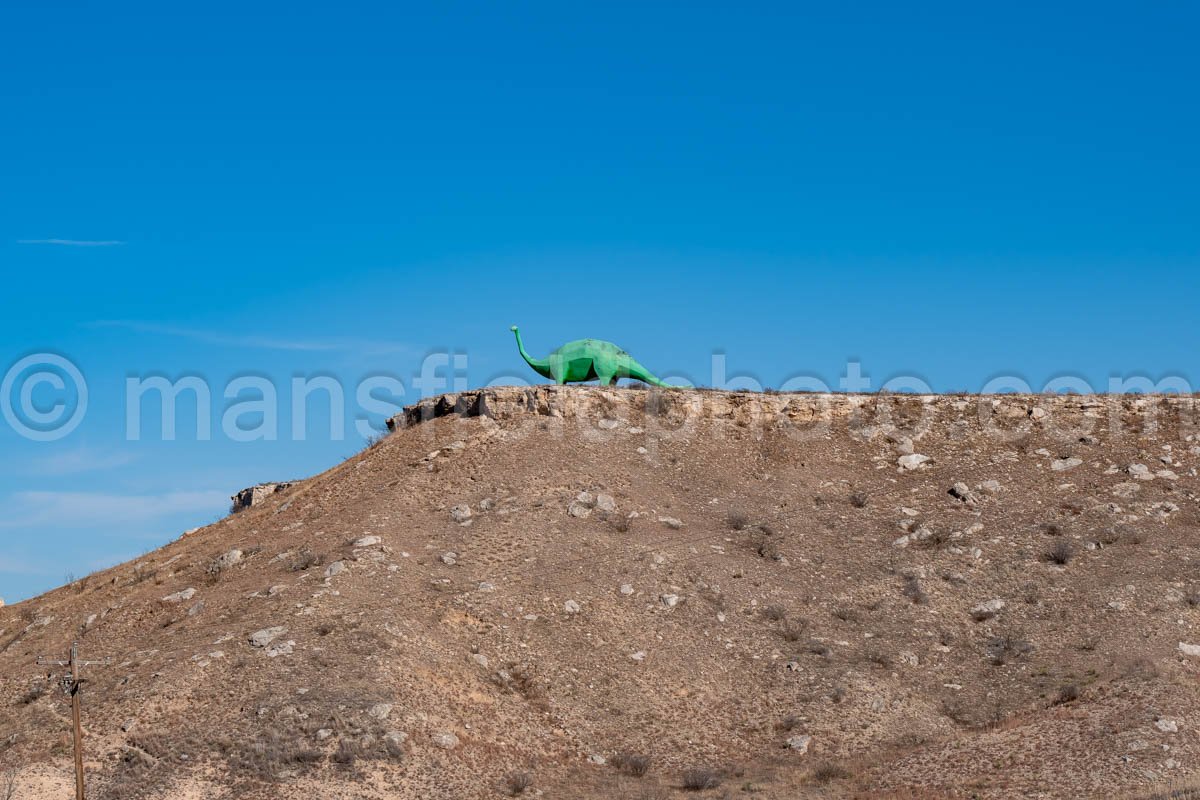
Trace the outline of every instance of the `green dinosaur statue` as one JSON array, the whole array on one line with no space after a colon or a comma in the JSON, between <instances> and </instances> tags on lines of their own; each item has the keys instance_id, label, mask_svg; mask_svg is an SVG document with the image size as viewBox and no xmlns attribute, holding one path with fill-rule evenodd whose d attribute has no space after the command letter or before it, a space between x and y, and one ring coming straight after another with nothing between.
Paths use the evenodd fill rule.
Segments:
<instances>
[{"instance_id":1,"label":"green dinosaur statue","mask_svg":"<svg viewBox=\"0 0 1200 800\"><path fill-rule=\"evenodd\" d=\"M520 355L535 371L559 384L597 380L602 385L611 385L616 379L624 377L639 380L651 385L664 387L668 386L630 356L627 352L610 342L592 339L585 339L568 342L552 352L544 359L533 359L525 350L518 327L514 325L510 328L515 334Z\"/></svg>"}]
</instances>

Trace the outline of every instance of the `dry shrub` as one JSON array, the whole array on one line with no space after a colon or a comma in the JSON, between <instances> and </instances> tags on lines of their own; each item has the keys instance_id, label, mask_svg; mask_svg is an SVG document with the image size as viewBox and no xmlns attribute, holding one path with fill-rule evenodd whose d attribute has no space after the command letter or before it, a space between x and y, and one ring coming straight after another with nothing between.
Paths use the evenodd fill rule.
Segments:
<instances>
[{"instance_id":1,"label":"dry shrub","mask_svg":"<svg viewBox=\"0 0 1200 800\"><path fill-rule=\"evenodd\" d=\"M631 529L632 523L630 519L626 516L618 513L614 514L605 514L604 520L612 529L620 533L626 533Z\"/></svg>"},{"instance_id":2,"label":"dry shrub","mask_svg":"<svg viewBox=\"0 0 1200 800\"><path fill-rule=\"evenodd\" d=\"M827 646L821 642L814 639L808 641L804 646L804 652L824 658L829 658L833 651Z\"/></svg>"},{"instance_id":3,"label":"dry shrub","mask_svg":"<svg viewBox=\"0 0 1200 800\"><path fill-rule=\"evenodd\" d=\"M762 611L763 616L768 620L777 622L785 619L787 615L786 609L778 605L771 605L764 608Z\"/></svg>"},{"instance_id":4,"label":"dry shrub","mask_svg":"<svg viewBox=\"0 0 1200 800\"><path fill-rule=\"evenodd\" d=\"M1063 539L1058 539L1048 548L1044 555L1045 560L1057 565L1064 566L1068 564L1074 556L1074 548L1069 540Z\"/></svg>"},{"instance_id":5,"label":"dry shrub","mask_svg":"<svg viewBox=\"0 0 1200 800\"><path fill-rule=\"evenodd\" d=\"M903 595L915 604L924 604L928 598L922 589L916 576L911 575L905 577L902 592Z\"/></svg>"},{"instance_id":6,"label":"dry shrub","mask_svg":"<svg viewBox=\"0 0 1200 800\"><path fill-rule=\"evenodd\" d=\"M1034 649L1032 643L1012 635L993 636L989 641L988 647L989 659L994 666L1002 666L1011 661L1026 655Z\"/></svg>"},{"instance_id":7,"label":"dry shrub","mask_svg":"<svg viewBox=\"0 0 1200 800\"><path fill-rule=\"evenodd\" d=\"M47 693L47 689L44 683L36 683L18 697L18 704L24 706L30 705L43 697Z\"/></svg>"},{"instance_id":8,"label":"dry shrub","mask_svg":"<svg viewBox=\"0 0 1200 800\"><path fill-rule=\"evenodd\" d=\"M892 662L890 656L881 650L872 648L864 653L864 659L868 662L876 665L882 668L887 669L892 666Z\"/></svg>"},{"instance_id":9,"label":"dry shrub","mask_svg":"<svg viewBox=\"0 0 1200 800\"><path fill-rule=\"evenodd\" d=\"M798 716L794 714L787 714L775 726L782 731L789 732L795 729L801 725L802 719Z\"/></svg>"},{"instance_id":10,"label":"dry shrub","mask_svg":"<svg viewBox=\"0 0 1200 800\"><path fill-rule=\"evenodd\" d=\"M290 572L303 572L315 566L319 566L325 562L326 555L316 553L307 546L302 546L293 557L289 565Z\"/></svg>"},{"instance_id":11,"label":"dry shrub","mask_svg":"<svg viewBox=\"0 0 1200 800\"><path fill-rule=\"evenodd\" d=\"M727 516L727 524L731 530L740 531L746 528L749 524L749 517L745 512L738 510L730 512Z\"/></svg>"},{"instance_id":12,"label":"dry shrub","mask_svg":"<svg viewBox=\"0 0 1200 800\"><path fill-rule=\"evenodd\" d=\"M533 775L527 772L514 772L505 777L505 787L510 796L519 796L533 786Z\"/></svg>"},{"instance_id":13,"label":"dry shrub","mask_svg":"<svg viewBox=\"0 0 1200 800\"><path fill-rule=\"evenodd\" d=\"M360 754L358 744L348 739L342 739L339 743L338 749L335 752L332 757L333 762L343 767L352 767L357 761Z\"/></svg>"},{"instance_id":14,"label":"dry shrub","mask_svg":"<svg viewBox=\"0 0 1200 800\"><path fill-rule=\"evenodd\" d=\"M1080 690L1077 684L1069 684L1061 687L1053 704L1056 705L1061 705L1073 702L1079 699L1080 695Z\"/></svg>"},{"instance_id":15,"label":"dry shrub","mask_svg":"<svg viewBox=\"0 0 1200 800\"><path fill-rule=\"evenodd\" d=\"M648 771L652 761L650 756L625 752L620 752L612 757L611 762L614 767L625 774L635 777L643 777Z\"/></svg>"},{"instance_id":16,"label":"dry shrub","mask_svg":"<svg viewBox=\"0 0 1200 800\"><path fill-rule=\"evenodd\" d=\"M757 555L762 558L773 561L780 561L782 557L775 542L770 539L768 534L765 533L757 539L755 550Z\"/></svg>"},{"instance_id":17,"label":"dry shrub","mask_svg":"<svg viewBox=\"0 0 1200 800\"><path fill-rule=\"evenodd\" d=\"M861 621L861 617L859 613L852 608L848 607L840 607L835 609L831 612L832 616L844 622L853 623L857 623Z\"/></svg>"},{"instance_id":18,"label":"dry shrub","mask_svg":"<svg viewBox=\"0 0 1200 800\"><path fill-rule=\"evenodd\" d=\"M301 737L272 729L248 743L234 739L226 739L218 746L228 754L228 763L231 774L258 781L269 782L278 781L284 771L309 768L320 763L324 757L320 751L313 748ZM162 750L161 743L170 739L161 737L155 745L148 747L143 741L143 748L155 756L154 749ZM168 758L179 757L173 752L182 745L168 745ZM343 739L342 745L350 744Z\"/></svg>"},{"instance_id":19,"label":"dry shrub","mask_svg":"<svg viewBox=\"0 0 1200 800\"><path fill-rule=\"evenodd\" d=\"M685 790L692 791L700 791L717 788L721 783L715 771L705 768L689 768L682 773L682 785Z\"/></svg>"},{"instance_id":20,"label":"dry shrub","mask_svg":"<svg viewBox=\"0 0 1200 800\"><path fill-rule=\"evenodd\" d=\"M849 778L851 774L847 769L840 765L830 762L824 762L815 766L809 774L810 781L819 785L826 785L835 781Z\"/></svg>"},{"instance_id":21,"label":"dry shrub","mask_svg":"<svg viewBox=\"0 0 1200 800\"><path fill-rule=\"evenodd\" d=\"M780 627L780 634L787 642L797 642L804 638L806 627L804 620L786 620Z\"/></svg>"}]
</instances>

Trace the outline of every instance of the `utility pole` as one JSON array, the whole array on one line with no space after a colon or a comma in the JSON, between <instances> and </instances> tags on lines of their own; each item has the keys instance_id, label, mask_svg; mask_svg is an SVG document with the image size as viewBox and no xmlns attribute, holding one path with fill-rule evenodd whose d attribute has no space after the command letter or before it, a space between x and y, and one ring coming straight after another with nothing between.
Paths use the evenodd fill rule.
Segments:
<instances>
[{"instance_id":1,"label":"utility pole","mask_svg":"<svg viewBox=\"0 0 1200 800\"><path fill-rule=\"evenodd\" d=\"M70 675L64 675L61 679L62 690L71 697L76 783L76 800L85 800L81 714L79 693L82 682L79 672L81 666L108 665L113 659L95 660L80 660L78 656L78 642L73 642L68 659L52 659L41 656L36 660L39 665L62 666L70 667Z\"/></svg>"}]
</instances>

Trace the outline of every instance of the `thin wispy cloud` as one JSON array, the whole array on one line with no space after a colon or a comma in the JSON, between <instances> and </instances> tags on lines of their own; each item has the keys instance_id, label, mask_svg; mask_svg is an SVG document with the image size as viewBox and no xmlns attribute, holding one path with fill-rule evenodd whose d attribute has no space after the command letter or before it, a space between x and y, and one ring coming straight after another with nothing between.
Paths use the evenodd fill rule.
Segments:
<instances>
[{"instance_id":1,"label":"thin wispy cloud","mask_svg":"<svg viewBox=\"0 0 1200 800\"><path fill-rule=\"evenodd\" d=\"M181 338L205 344L227 347L305 352L355 352L375 354L403 353L412 351L411 347L403 343L342 337L323 339L295 338L248 334L229 334L216 331L129 320L101 320L90 323L89 327L122 329L140 333Z\"/></svg>"},{"instance_id":2,"label":"thin wispy cloud","mask_svg":"<svg viewBox=\"0 0 1200 800\"><path fill-rule=\"evenodd\" d=\"M81 240L69 239L49 238L47 239L24 239L16 241L18 244L27 245L48 245L78 247L107 247L123 245L126 242L119 240Z\"/></svg>"},{"instance_id":3,"label":"thin wispy cloud","mask_svg":"<svg viewBox=\"0 0 1200 800\"><path fill-rule=\"evenodd\" d=\"M6 556L0 556L0 574L35 576L42 576L50 574L50 572L45 565L38 565L24 560L11 558Z\"/></svg>"},{"instance_id":4,"label":"thin wispy cloud","mask_svg":"<svg viewBox=\"0 0 1200 800\"><path fill-rule=\"evenodd\" d=\"M229 507L228 493L220 491L179 491L156 494L135 495L114 493L28 490L12 493L5 503L4 513L0 517L0 529L28 528L86 528L91 529L120 526L123 530L140 523L154 522L174 515L222 512Z\"/></svg>"},{"instance_id":5,"label":"thin wispy cloud","mask_svg":"<svg viewBox=\"0 0 1200 800\"><path fill-rule=\"evenodd\" d=\"M75 449L35 459L27 463L25 470L33 474L48 476L60 476L120 468L129 464L136 460L136 454L125 452L105 452L86 447L80 447Z\"/></svg>"}]
</instances>

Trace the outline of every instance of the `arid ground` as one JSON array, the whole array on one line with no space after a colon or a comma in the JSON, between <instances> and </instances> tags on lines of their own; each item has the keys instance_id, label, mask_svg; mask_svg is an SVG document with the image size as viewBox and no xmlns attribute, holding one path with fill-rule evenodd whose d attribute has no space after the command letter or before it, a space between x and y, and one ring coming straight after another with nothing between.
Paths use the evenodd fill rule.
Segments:
<instances>
[{"instance_id":1,"label":"arid ground","mask_svg":"<svg viewBox=\"0 0 1200 800\"><path fill-rule=\"evenodd\" d=\"M491 389L428 400L395 419L395 432L328 472L260 496L256 504L131 562L0 610L0 767L14 778L12 800L70 797L73 790L69 700L36 656L63 654L77 638L83 658L113 657L112 664L85 668L82 695L91 798L645 798L1143 798L1185 785L1200 768L1200 449L1193 397L812 395L545 386Z\"/></svg>"}]
</instances>

